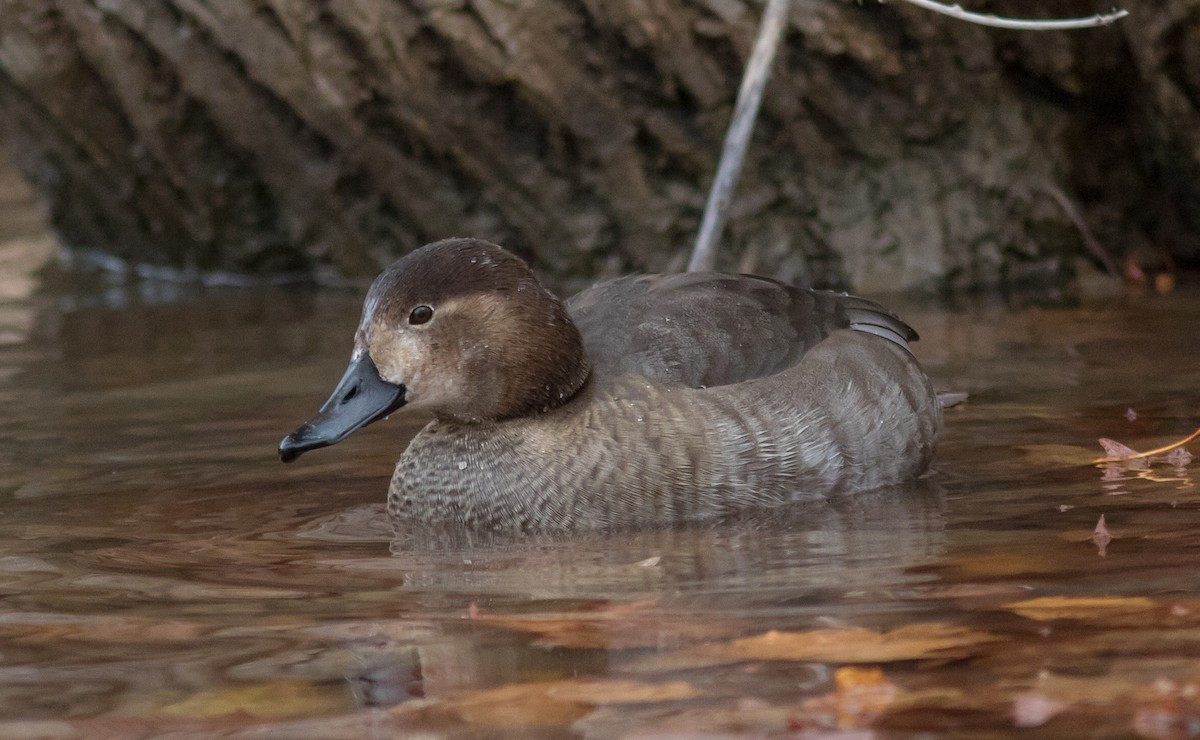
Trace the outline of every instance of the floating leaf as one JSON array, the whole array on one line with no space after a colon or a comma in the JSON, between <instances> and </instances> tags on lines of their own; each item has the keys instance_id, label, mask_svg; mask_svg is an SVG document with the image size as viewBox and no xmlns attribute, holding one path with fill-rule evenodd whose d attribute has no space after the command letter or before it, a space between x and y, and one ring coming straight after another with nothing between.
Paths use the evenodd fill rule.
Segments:
<instances>
[{"instance_id":1,"label":"floating leaf","mask_svg":"<svg viewBox=\"0 0 1200 740\"><path fill-rule=\"evenodd\" d=\"M1108 458L1114 458L1110 461L1124 460L1138 457L1141 455L1137 451L1123 444L1111 439L1105 438L1100 438L1098 442L1105 452Z\"/></svg>"},{"instance_id":2,"label":"floating leaf","mask_svg":"<svg viewBox=\"0 0 1200 740\"><path fill-rule=\"evenodd\" d=\"M939 391L937 397L939 403L943 409L952 408L968 400L969 394L965 392Z\"/></svg>"}]
</instances>

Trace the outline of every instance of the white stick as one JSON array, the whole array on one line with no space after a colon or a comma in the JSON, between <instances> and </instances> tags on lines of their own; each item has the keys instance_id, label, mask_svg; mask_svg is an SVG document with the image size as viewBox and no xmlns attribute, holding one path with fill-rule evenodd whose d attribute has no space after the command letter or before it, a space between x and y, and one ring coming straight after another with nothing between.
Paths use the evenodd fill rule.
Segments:
<instances>
[{"instance_id":1,"label":"white stick","mask_svg":"<svg viewBox=\"0 0 1200 740\"><path fill-rule=\"evenodd\" d=\"M711 270L715 263L717 242L727 217L734 187L738 178L779 41L785 28L790 0L769 0L761 21L755 43L737 97L733 119L727 132L719 165L706 205L699 232L688 267L689 271Z\"/></svg>"},{"instance_id":2,"label":"white stick","mask_svg":"<svg viewBox=\"0 0 1200 740\"><path fill-rule=\"evenodd\" d=\"M956 4L950 5L932 0L903 0L916 6L961 20L981 25L1007 29L1040 31L1080 29L1106 25L1125 17L1129 14L1127 10L1116 10L1111 13L1082 18L1045 20L1008 18L968 11Z\"/></svg>"}]
</instances>

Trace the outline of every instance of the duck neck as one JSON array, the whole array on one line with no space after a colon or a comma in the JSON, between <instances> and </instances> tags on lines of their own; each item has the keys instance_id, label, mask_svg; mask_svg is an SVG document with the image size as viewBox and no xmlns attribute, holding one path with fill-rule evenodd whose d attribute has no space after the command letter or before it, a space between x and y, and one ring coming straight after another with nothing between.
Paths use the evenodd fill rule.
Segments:
<instances>
[{"instance_id":1,"label":"duck neck","mask_svg":"<svg viewBox=\"0 0 1200 740\"><path fill-rule=\"evenodd\" d=\"M474 379L470 390L458 398L458 403L446 404L434 410L435 417L458 425L499 422L546 413L567 403L577 395L587 382L592 372L592 365L587 355L579 331L559 304L538 333L497 331L489 344L500 350L480 357L471 374ZM531 322L511 322L518 326L528 326Z\"/></svg>"},{"instance_id":2,"label":"duck neck","mask_svg":"<svg viewBox=\"0 0 1200 740\"><path fill-rule=\"evenodd\" d=\"M510 390L513 401L507 405L506 412L497 415L497 421L546 413L571 401L586 384L592 374L592 365L584 350L582 341L572 323L564 327L570 330L555 347L553 353L544 356L539 373Z\"/></svg>"}]
</instances>

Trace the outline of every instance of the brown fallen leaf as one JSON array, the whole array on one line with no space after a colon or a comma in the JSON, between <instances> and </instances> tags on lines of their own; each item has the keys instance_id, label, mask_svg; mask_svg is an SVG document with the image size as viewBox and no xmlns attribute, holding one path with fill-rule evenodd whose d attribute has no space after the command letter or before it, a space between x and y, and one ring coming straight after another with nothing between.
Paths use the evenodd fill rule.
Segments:
<instances>
[{"instance_id":1,"label":"brown fallen leaf","mask_svg":"<svg viewBox=\"0 0 1200 740\"><path fill-rule=\"evenodd\" d=\"M1108 617L1115 614L1122 615L1133 613L1142 613L1156 609L1159 605L1150 598L1138 596L1131 597L1113 596L1046 596L1007 604L1004 608L1027 618L1042 621L1060 619L1087 619Z\"/></svg>"},{"instance_id":2,"label":"brown fallen leaf","mask_svg":"<svg viewBox=\"0 0 1200 740\"><path fill-rule=\"evenodd\" d=\"M492 728L551 727L568 725L600 706L651 703L685 700L701 695L700 691L686 682L652 683L622 680L598 679L566 679L554 681L514 684L469 693L450 699L431 702L401 704L391 711L397 715L416 714L429 715L449 714L467 722Z\"/></svg>"},{"instance_id":3,"label":"brown fallen leaf","mask_svg":"<svg viewBox=\"0 0 1200 740\"><path fill-rule=\"evenodd\" d=\"M1000 639L993 635L946 623L918 623L883 632L863 628L821 629L803 632L787 632L773 631L724 643L699 646L635 661L630 669L656 672L762 660L809 661L847 663L881 663L928 658L958 657L974 653L979 646Z\"/></svg>"}]
</instances>

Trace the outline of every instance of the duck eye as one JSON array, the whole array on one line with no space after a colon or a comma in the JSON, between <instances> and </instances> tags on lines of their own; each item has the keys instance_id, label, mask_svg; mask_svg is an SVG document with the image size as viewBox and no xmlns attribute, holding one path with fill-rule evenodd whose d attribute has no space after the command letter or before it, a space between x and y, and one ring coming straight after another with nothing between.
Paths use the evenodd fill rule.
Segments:
<instances>
[{"instance_id":1,"label":"duck eye","mask_svg":"<svg viewBox=\"0 0 1200 740\"><path fill-rule=\"evenodd\" d=\"M408 320L411 325L418 325L426 323L433 317L433 310L430 306L424 305L420 305L413 309Z\"/></svg>"}]
</instances>

